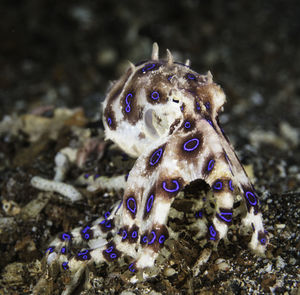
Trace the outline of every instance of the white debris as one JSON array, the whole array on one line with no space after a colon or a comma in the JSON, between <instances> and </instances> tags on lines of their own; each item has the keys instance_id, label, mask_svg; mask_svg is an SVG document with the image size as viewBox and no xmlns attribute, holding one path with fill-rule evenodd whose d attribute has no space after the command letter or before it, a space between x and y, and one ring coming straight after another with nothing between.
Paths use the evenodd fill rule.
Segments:
<instances>
[{"instance_id":1,"label":"white debris","mask_svg":"<svg viewBox=\"0 0 300 295\"><path fill-rule=\"evenodd\" d=\"M31 185L36 188L41 190L46 191L56 192L70 199L70 201L75 202L81 200L82 198L81 194L72 186L68 184L65 183L52 180L48 180L41 177L36 176L31 179Z\"/></svg>"}]
</instances>

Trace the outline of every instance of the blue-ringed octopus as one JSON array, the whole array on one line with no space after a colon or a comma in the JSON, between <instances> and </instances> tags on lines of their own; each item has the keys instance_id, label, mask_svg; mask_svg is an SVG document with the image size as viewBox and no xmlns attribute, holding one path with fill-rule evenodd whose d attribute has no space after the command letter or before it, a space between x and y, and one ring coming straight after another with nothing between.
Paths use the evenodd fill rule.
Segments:
<instances>
[{"instance_id":1,"label":"blue-ringed octopus","mask_svg":"<svg viewBox=\"0 0 300 295\"><path fill-rule=\"evenodd\" d=\"M218 116L225 102L225 95L220 86L213 82L211 73L199 74L191 69L189 61L185 63L176 62L168 49L166 59L159 59L158 46L154 42L151 59L129 67L125 74L109 89L103 104L103 121L106 139L114 142L128 155L137 159L129 174L124 190L123 198L101 218L88 225L60 234L50 245L46 252L48 265L58 261L63 271L71 271L76 279L81 270L87 265L93 263L99 264L115 261L125 255L131 258L128 268L134 275L145 268L151 268L169 236L169 231L166 224L171 204L178 193L195 180L204 180L211 188L215 204L213 212L210 216L204 217L206 243L217 246L220 240L226 238L228 228L232 222L235 196L241 195L244 208L241 227L253 233L248 247L258 254L263 254L268 244L268 235L264 228L257 194L223 130L219 123ZM72 249L73 245L86 245L80 252L73 253Z\"/></svg>"}]
</instances>

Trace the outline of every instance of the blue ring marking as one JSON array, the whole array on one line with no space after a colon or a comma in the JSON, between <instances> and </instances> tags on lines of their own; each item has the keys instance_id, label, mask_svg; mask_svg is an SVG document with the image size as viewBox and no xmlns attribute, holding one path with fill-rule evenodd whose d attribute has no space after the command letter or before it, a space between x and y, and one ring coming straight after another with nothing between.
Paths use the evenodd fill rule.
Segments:
<instances>
[{"instance_id":1,"label":"blue ring marking","mask_svg":"<svg viewBox=\"0 0 300 295\"><path fill-rule=\"evenodd\" d=\"M205 104L206 109L210 109L210 104L211 103L207 102Z\"/></svg>"},{"instance_id":2,"label":"blue ring marking","mask_svg":"<svg viewBox=\"0 0 300 295\"><path fill-rule=\"evenodd\" d=\"M116 253L112 253L111 255L110 253L110 258L114 259L118 256L117 255Z\"/></svg>"},{"instance_id":3,"label":"blue ring marking","mask_svg":"<svg viewBox=\"0 0 300 295\"><path fill-rule=\"evenodd\" d=\"M137 231L133 231L131 236L133 239L137 238L138 234Z\"/></svg>"},{"instance_id":4,"label":"blue ring marking","mask_svg":"<svg viewBox=\"0 0 300 295\"><path fill-rule=\"evenodd\" d=\"M109 116L107 119L107 123L110 127L112 123L112 120Z\"/></svg>"},{"instance_id":5,"label":"blue ring marking","mask_svg":"<svg viewBox=\"0 0 300 295\"><path fill-rule=\"evenodd\" d=\"M95 174L94 176L94 180L95 180L101 176L99 174Z\"/></svg>"},{"instance_id":6,"label":"blue ring marking","mask_svg":"<svg viewBox=\"0 0 300 295\"><path fill-rule=\"evenodd\" d=\"M210 240L215 240L216 234L216 232L212 224L209 228L210 234L211 235Z\"/></svg>"},{"instance_id":7,"label":"blue ring marking","mask_svg":"<svg viewBox=\"0 0 300 295\"><path fill-rule=\"evenodd\" d=\"M69 268L68 263L67 261L66 261L62 263L62 266L64 270L67 270Z\"/></svg>"},{"instance_id":8,"label":"blue ring marking","mask_svg":"<svg viewBox=\"0 0 300 295\"><path fill-rule=\"evenodd\" d=\"M185 128L187 129L191 127L191 125L189 121L186 121L184 125Z\"/></svg>"},{"instance_id":9,"label":"blue ring marking","mask_svg":"<svg viewBox=\"0 0 300 295\"><path fill-rule=\"evenodd\" d=\"M215 161L212 159L211 159L208 164L207 169L209 171L211 171L213 169Z\"/></svg>"},{"instance_id":10,"label":"blue ring marking","mask_svg":"<svg viewBox=\"0 0 300 295\"><path fill-rule=\"evenodd\" d=\"M169 75L167 79L168 79L169 82L172 78L173 76L173 75Z\"/></svg>"},{"instance_id":11,"label":"blue ring marking","mask_svg":"<svg viewBox=\"0 0 300 295\"><path fill-rule=\"evenodd\" d=\"M126 96L125 100L126 106L125 110L128 114L131 110L131 106L130 108L131 100L129 103L128 101L129 97L132 98L133 96L133 95L130 91Z\"/></svg>"},{"instance_id":12,"label":"blue ring marking","mask_svg":"<svg viewBox=\"0 0 300 295\"><path fill-rule=\"evenodd\" d=\"M146 208L147 213L149 213L152 207L154 199L154 194L151 194L147 201Z\"/></svg>"},{"instance_id":13,"label":"blue ring marking","mask_svg":"<svg viewBox=\"0 0 300 295\"><path fill-rule=\"evenodd\" d=\"M160 97L160 96L159 92L155 91L154 90L151 94L151 98L154 100L158 100Z\"/></svg>"},{"instance_id":14,"label":"blue ring marking","mask_svg":"<svg viewBox=\"0 0 300 295\"><path fill-rule=\"evenodd\" d=\"M67 239L68 240L72 239L71 238L71 236L69 234L65 233L62 234L62 239L65 240Z\"/></svg>"},{"instance_id":15,"label":"blue ring marking","mask_svg":"<svg viewBox=\"0 0 300 295\"><path fill-rule=\"evenodd\" d=\"M150 235L151 233L153 236L152 240L148 242L148 246L149 245L153 244L156 238L156 234L155 231L151 231Z\"/></svg>"},{"instance_id":16,"label":"blue ring marking","mask_svg":"<svg viewBox=\"0 0 300 295\"><path fill-rule=\"evenodd\" d=\"M161 235L159 239L159 243L162 244L164 243L165 239L166 239L164 235Z\"/></svg>"},{"instance_id":17,"label":"blue ring marking","mask_svg":"<svg viewBox=\"0 0 300 295\"><path fill-rule=\"evenodd\" d=\"M213 188L216 190L221 190L223 186L222 182L220 181L218 181L214 183Z\"/></svg>"},{"instance_id":18,"label":"blue ring marking","mask_svg":"<svg viewBox=\"0 0 300 295\"><path fill-rule=\"evenodd\" d=\"M153 63L151 64L147 64L143 69L142 67L142 72L145 73L148 71L152 70L156 65L157 64Z\"/></svg>"},{"instance_id":19,"label":"blue ring marking","mask_svg":"<svg viewBox=\"0 0 300 295\"><path fill-rule=\"evenodd\" d=\"M87 226L82 230L82 233L86 233L90 228L91 227Z\"/></svg>"},{"instance_id":20,"label":"blue ring marking","mask_svg":"<svg viewBox=\"0 0 300 295\"><path fill-rule=\"evenodd\" d=\"M203 214L201 210L200 211L195 213L195 217L198 218L202 218Z\"/></svg>"},{"instance_id":21,"label":"blue ring marking","mask_svg":"<svg viewBox=\"0 0 300 295\"><path fill-rule=\"evenodd\" d=\"M184 143L183 148L184 150L188 152L193 151L198 147L200 142L199 139L195 138L193 138ZM190 148L187 148L186 145L194 141L196 141L196 145L195 143L194 147Z\"/></svg>"},{"instance_id":22,"label":"blue ring marking","mask_svg":"<svg viewBox=\"0 0 300 295\"><path fill-rule=\"evenodd\" d=\"M104 220L103 220L98 224L105 224L106 222L105 218Z\"/></svg>"},{"instance_id":23,"label":"blue ring marking","mask_svg":"<svg viewBox=\"0 0 300 295\"><path fill-rule=\"evenodd\" d=\"M136 212L137 207L135 199L132 197L131 197L127 199L127 206L128 210L130 210L134 215ZM129 201L133 201L134 205L134 209L129 206Z\"/></svg>"},{"instance_id":24,"label":"blue ring marking","mask_svg":"<svg viewBox=\"0 0 300 295\"><path fill-rule=\"evenodd\" d=\"M196 101L196 108L197 110L201 110L201 108L199 102Z\"/></svg>"},{"instance_id":25,"label":"blue ring marking","mask_svg":"<svg viewBox=\"0 0 300 295\"><path fill-rule=\"evenodd\" d=\"M147 238L146 234L142 239L143 242L146 243L147 243L148 238Z\"/></svg>"},{"instance_id":26,"label":"blue ring marking","mask_svg":"<svg viewBox=\"0 0 300 295\"><path fill-rule=\"evenodd\" d=\"M135 272L136 271L133 267L134 263L133 263L129 265L129 269L131 272Z\"/></svg>"},{"instance_id":27,"label":"blue ring marking","mask_svg":"<svg viewBox=\"0 0 300 295\"><path fill-rule=\"evenodd\" d=\"M104 215L104 218L107 219L110 215L111 214L108 210Z\"/></svg>"},{"instance_id":28,"label":"blue ring marking","mask_svg":"<svg viewBox=\"0 0 300 295\"><path fill-rule=\"evenodd\" d=\"M49 254L50 254L54 251L55 247L50 247L46 249L45 253L47 253L49 250Z\"/></svg>"},{"instance_id":29,"label":"blue ring marking","mask_svg":"<svg viewBox=\"0 0 300 295\"><path fill-rule=\"evenodd\" d=\"M211 120L207 119L206 120L213 128L213 124Z\"/></svg>"},{"instance_id":30,"label":"blue ring marking","mask_svg":"<svg viewBox=\"0 0 300 295\"><path fill-rule=\"evenodd\" d=\"M85 179L89 178L90 174L86 173L84 176Z\"/></svg>"},{"instance_id":31,"label":"blue ring marking","mask_svg":"<svg viewBox=\"0 0 300 295\"><path fill-rule=\"evenodd\" d=\"M196 78L194 74L189 73L185 76L190 80L195 80Z\"/></svg>"},{"instance_id":32,"label":"blue ring marking","mask_svg":"<svg viewBox=\"0 0 300 295\"><path fill-rule=\"evenodd\" d=\"M160 148L156 150L152 155L149 162L151 166L153 166L157 164L161 157L163 152L163 150L164 149ZM154 162L153 160L153 156L154 157L157 157L156 159L154 158Z\"/></svg>"},{"instance_id":33,"label":"blue ring marking","mask_svg":"<svg viewBox=\"0 0 300 295\"><path fill-rule=\"evenodd\" d=\"M87 240L91 237L90 236L89 234L85 234L84 237L85 240Z\"/></svg>"},{"instance_id":34,"label":"blue ring marking","mask_svg":"<svg viewBox=\"0 0 300 295\"><path fill-rule=\"evenodd\" d=\"M267 243L267 239L266 238L262 238L261 240L260 238L260 242L263 246L264 245Z\"/></svg>"},{"instance_id":35,"label":"blue ring marking","mask_svg":"<svg viewBox=\"0 0 300 295\"><path fill-rule=\"evenodd\" d=\"M254 194L252 192L248 191L245 193L245 195L249 203L253 206L255 206L257 203L257 201ZM250 195L253 199L254 197L254 201L253 201L248 198L251 198L247 195Z\"/></svg>"},{"instance_id":36,"label":"blue ring marking","mask_svg":"<svg viewBox=\"0 0 300 295\"><path fill-rule=\"evenodd\" d=\"M89 256L85 255L89 253L89 250L87 249L83 251L78 253L77 256L79 256L77 257L82 256L83 261L84 260L87 260L89 258L87 257Z\"/></svg>"},{"instance_id":37,"label":"blue ring marking","mask_svg":"<svg viewBox=\"0 0 300 295\"><path fill-rule=\"evenodd\" d=\"M61 253L64 254L66 251L66 247L62 247L61 249Z\"/></svg>"},{"instance_id":38,"label":"blue ring marking","mask_svg":"<svg viewBox=\"0 0 300 295\"><path fill-rule=\"evenodd\" d=\"M122 205L123 201L121 200L119 205L117 209L118 211Z\"/></svg>"},{"instance_id":39,"label":"blue ring marking","mask_svg":"<svg viewBox=\"0 0 300 295\"><path fill-rule=\"evenodd\" d=\"M111 246L104 251L107 253L113 252L112 251L114 248L114 246Z\"/></svg>"},{"instance_id":40,"label":"blue ring marking","mask_svg":"<svg viewBox=\"0 0 300 295\"><path fill-rule=\"evenodd\" d=\"M106 220L105 225L106 228L111 228L112 227L111 220Z\"/></svg>"},{"instance_id":41,"label":"blue ring marking","mask_svg":"<svg viewBox=\"0 0 300 295\"><path fill-rule=\"evenodd\" d=\"M164 190L171 193L174 192L178 191L180 187L178 181L176 180L172 180L172 182L177 186L173 189L168 189L166 186L166 181L163 181L162 186Z\"/></svg>"},{"instance_id":42,"label":"blue ring marking","mask_svg":"<svg viewBox=\"0 0 300 295\"><path fill-rule=\"evenodd\" d=\"M232 184L232 180L229 180L229 184L228 182L229 186L229 189L232 191L234 191L234 188Z\"/></svg>"},{"instance_id":43,"label":"blue ring marking","mask_svg":"<svg viewBox=\"0 0 300 295\"><path fill-rule=\"evenodd\" d=\"M228 223L232 221L232 213L230 212L220 212L218 215L220 218L226 222L228 222ZM227 218L225 217L228 216Z\"/></svg>"},{"instance_id":44,"label":"blue ring marking","mask_svg":"<svg viewBox=\"0 0 300 295\"><path fill-rule=\"evenodd\" d=\"M123 230L122 236L122 240L125 240L127 237L127 231L125 230Z\"/></svg>"}]
</instances>

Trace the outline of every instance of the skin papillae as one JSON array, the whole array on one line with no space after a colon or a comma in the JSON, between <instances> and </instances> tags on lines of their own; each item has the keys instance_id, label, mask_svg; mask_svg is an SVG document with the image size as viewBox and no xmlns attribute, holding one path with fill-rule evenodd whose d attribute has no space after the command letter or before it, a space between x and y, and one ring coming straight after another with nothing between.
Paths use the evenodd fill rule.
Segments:
<instances>
[{"instance_id":1,"label":"skin papillae","mask_svg":"<svg viewBox=\"0 0 300 295\"><path fill-rule=\"evenodd\" d=\"M62 269L74 273L74 282L86 264L117 261L123 254L132 258L128 267L134 276L139 270L153 266L160 250L170 235L166 224L171 204L176 196L185 186L198 179L204 180L211 187L215 204L214 213L204 219L207 243L217 246L218 242L226 236L228 228L232 221L234 200L236 195L241 195L244 209L240 227L253 233L249 246L256 253L263 254L269 241L263 226L262 214L259 209L258 197L244 170L218 121L218 116L225 102L225 95L221 87L214 83L211 74L201 75L191 70L189 60L185 64L174 62L171 53L167 50L167 60L159 59L158 46L154 42L151 60L136 65L130 64L130 68L109 90L103 105L103 120L106 138L112 140L127 154L137 159L128 177L124 190L123 199L101 218L86 226L78 228L69 233L62 233L51 244L47 252L47 260L49 264L59 262ZM71 245L86 245L80 252L72 253Z\"/></svg>"}]
</instances>

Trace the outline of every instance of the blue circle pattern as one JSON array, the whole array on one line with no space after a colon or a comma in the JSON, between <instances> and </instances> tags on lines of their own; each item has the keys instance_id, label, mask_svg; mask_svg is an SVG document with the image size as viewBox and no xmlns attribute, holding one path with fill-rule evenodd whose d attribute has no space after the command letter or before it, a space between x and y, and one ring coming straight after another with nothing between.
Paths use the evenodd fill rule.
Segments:
<instances>
[{"instance_id":1,"label":"blue circle pattern","mask_svg":"<svg viewBox=\"0 0 300 295\"><path fill-rule=\"evenodd\" d=\"M130 105L132 101L131 100L133 99L133 95L130 91L126 96L125 100L126 106L125 110L128 114L131 110L131 106Z\"/></svg>"},{"instance_id":2,"label":"blue circle pattern","mask_svg":"<svg viewBox=\"0 0 300 295\"><path fill-rule=\"evenodd\" d=\"M157 100L161 97L160 96L159 92L155 91L154 90L151 94L151 98L156 101Z\"/></svg>"},{"instance_id":3,"label":"blue circle pattern","mask_svg":"<svg viewBox=\"0 0 300 295\"><path fill-rule=\"evenodd\" d=\"M154 194L151 194L147 201L146 208L147 213L149 213L152 207L154 199Z\"/></svg>"},{"instance_id":4,"label":"blue circle pattern","mask_svg":"<svg viewBox=\"0 0 300 295\"><path fill-rule=\"evenodd\" d=\"M221 190L223 186L222 182L220 181L218 181L214 183L213 188L213 189L217 190Z\"/></svg>"},{"instance_id":5,"label":"blue circle pattern","mask_svg":"<svg viewBox=\"0 0 300 295\"><path fill-rule=\"evenodd\" d=\"M137 207L136 203L136 200L132 197L131 197L127 199L127 206L128 210L132 212L134 215L136 212ZM130 202L131 200L134 206L132 207L130 206Z\"/></svg>"},{"instance_id":6,"label":"blue circle pattern","mask_svg":"<svg viewBox=\"0 0 300 295\"><path fill-rule=\"evenodd\" d=\"M146 72L150 71L156 67L156 64L155 63L151 63L146 65L144 66L146 67L142 68L142 73L146 73Z\"/></svg>"},{"instance_id":7,"label":"blue circle pattern","mask_svg":"<svg viewBox=\"0 0 300 295\"><path fill-rule=\"evenodd\" d=\"M210 240L215 240L216 234L216 232L212 224L209 228L210 236Z\"/></svg>"},{"instance_id":8,"label":"blue circle pattern","mask_svg":"<svg viewBox=\"0 0 300 295\"><path fill-rule=\"evenodd\" d=\"M174 193L172 192L176 192L178 191L180 187L178 181L176 180L172 180L172 182L177 186L173 189L168 189L166 186L166 181L163 181L162 185L163 189L167 192Z\"/></svg>"},{"instance_id":9,"label":"blue circle pattern","mask_svg":"<svg viewBox=\"0 0 300 295\"><path fill-rule=\"evenodd\" d=\"M257 203L256 197L255 196L252 192L248 191L245 193L245 195L247 199L250 204L250 205L255 206ZM251 198L253 199L255 200L251 200Z\"/></svg>"},{"instance_id":10,"label":"blue circle pattern","mask_svg":"<svg viewBox=\"0 0 300 295\"><path fill-rule=\"evenodd\" d=\"M84 260L87 260L88 258L87 254L89 253L89 250L87 249L83 251L78 253L77 256L78 257L79 257Z\"/></svg>"},{"instance_id":11,"label":"blue circle pattern","mask_svg":"<svg viewBox=\"0 0 300 295\"><path fill-rule=\"evenodd\" d=\"M185 128L188 129L191 127L191 123L188 121L186 121L184 125Z\"/></svg>"},{"instance_id":12,"label":"blue circle pattern","mask_svg":"<svg viewBox=\"0 0 300 295\"><path fill-rule=\"evenodd\" d=\"M228 223L232 221L232 212L220 212L218 215L222 220Z\"/></svg>"},{"instance_id":13,"label":"blue circle pattern","mask_svg":"<svg viewBox=\"0 0 300 295\"><path fill-rule=\"evenodd\" d=\"M211 171L213 169L215 161L212 159L211 159L208 164L207 169L207 171Z\"/></svg>"},{"instance_id":14,"label":"blue circle pattern","mask_svg":"<svg viewBox=\"0 0 300 295\"><path fill-rule=\"evenodd\" d=\"M163 152L163 150L164 149L160 148L158 149L154 152L150 158L150 161L149 162L151 166L153 166L157 164L161 157Z\"/></svg>"},{"instance_id":15,"label":"blue circle pattern","mask_svg":"<svg viewBox=\"0 0 300 295\"><path fill-rule=\"evenodd\" d=\"M193 151L198 147L200 142L198 138L193 138L189 140L184 143L183 148L185 151L189 152ZM193 147L189 148L186 146L191 142L195 142Z\"/></svg>"}]
</instances>

